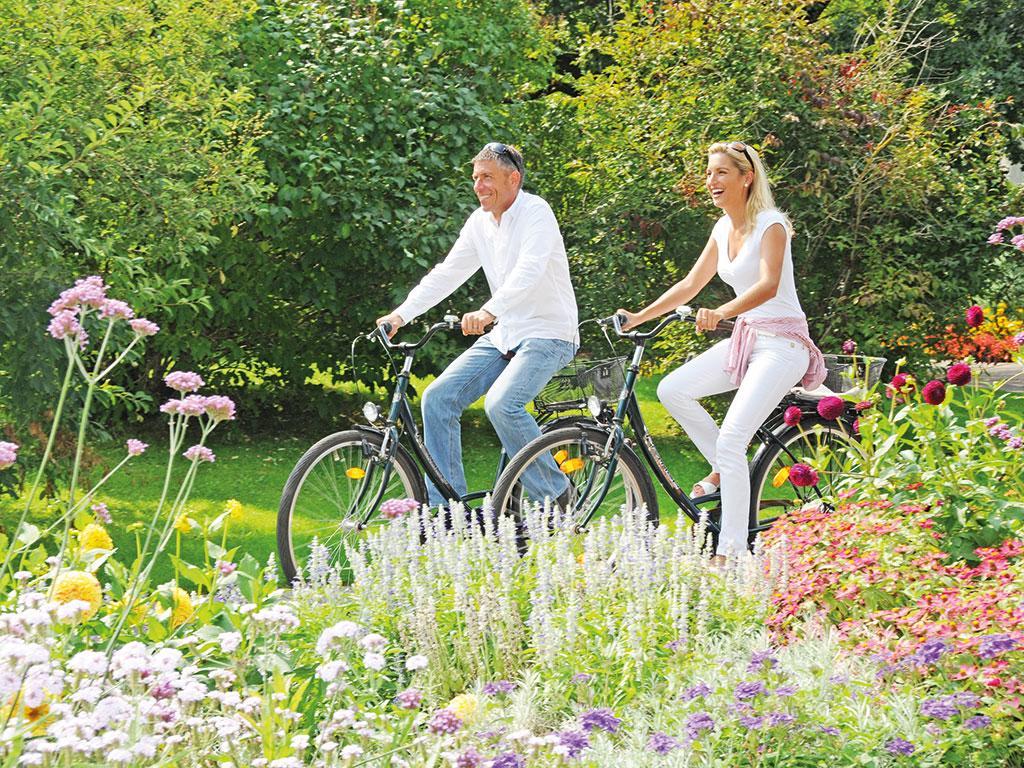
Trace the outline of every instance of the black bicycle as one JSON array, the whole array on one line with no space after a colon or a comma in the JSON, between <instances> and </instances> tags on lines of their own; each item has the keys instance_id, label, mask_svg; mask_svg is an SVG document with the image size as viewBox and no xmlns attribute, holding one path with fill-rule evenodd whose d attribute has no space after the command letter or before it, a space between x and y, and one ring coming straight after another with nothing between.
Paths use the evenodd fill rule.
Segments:
<instances>
[{"instance_id":1,"label":"black bicycle","mask_svg":"<svg viewBox=\"0 0 1024 768\"><path fill-rule=\"evenodd\" d=\"M425 447L409 400L409 383L415 355L436 333L460 328L460 318L449 314L415 342L394 343L387 337L391 328L379 327L363 338L379 341L391 356L395 351L405 357L400 368L396 367L395 382L387 415L372 401L362 407L367 424L355 424L350 429L328 435L309 448L299 460L287 480L279 506L277 522L278 555L285 577L290 584L305 569L315 538L333 566L344 562L344 546L352 537L383 518L380 513L383 501L411 499L422 505L428 501L424 472L447 499L460 499ZM578 362L556 375L533 403L542 431L566 427L586 418L587 397L596 396L613 397L622 378L606 381L600 372L616 369L609 361ZM489 489L460 496L467 508L483 500ZM502 449L495 474L495 483L509 459Z\"/></svg>"},{"instance_id":2,"label":"black bicycle","mask_svg":"<svg viewBox=\"0 0 1024 768\"><path fill-rule=\"evenodd\" d=\"M531 498L520 480L529 464L551 456L570 481L572 492L563 518L581 532L595 516L645 507L648 520L656 525L659 520L658 501L648 467L680 510L696 523L707 506L708 527L716 541L720 530L720 492L692 498L676 482L658 451L642 417L634 391L647 342L662 333L671 324L682 321L693 322L692 310L684 305L663 319L654 329L646 333L621 331L621 315L597 321L633 342L634 349L614 411L594 401L591 405L598 418L549 431L530 443L512 459L499 478L492 499L496 511L517 515L530 503L547 503L551 500ZM825 420L817 414L818 398L794 389L759 428L751 444L751 505L748 524L750 542L784 513L813 502L829 505L834 481L844 469L843 452L836 448L857 445L853 409L848 407L837 420ZM788 475L796 463L807 464L817 472L816 485L795 486ZM787 426L782 415L794 404L802 411L799 425ZM720 330L730 330L732 323L719 323Z\"/></svg>"}]
</instances>

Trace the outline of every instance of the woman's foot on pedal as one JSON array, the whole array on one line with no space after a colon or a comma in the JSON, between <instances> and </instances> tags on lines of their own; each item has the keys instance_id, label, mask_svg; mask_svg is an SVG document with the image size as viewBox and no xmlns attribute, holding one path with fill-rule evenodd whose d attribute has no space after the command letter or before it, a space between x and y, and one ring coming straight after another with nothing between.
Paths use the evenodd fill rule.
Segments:
<instances>
[{"instance_id":1,"label":"woman's foot on pedal","mask_svg":"<svg viewBox=\"0 0 1024 768\"><path fill-rule=\"evenodd\" d=\"M696 499L700 497L713 494L719 490L720 477L719 473L715 472L710 474L703 479L695 484L691 492L691 498Z\"/></svg>"}]
</instances>

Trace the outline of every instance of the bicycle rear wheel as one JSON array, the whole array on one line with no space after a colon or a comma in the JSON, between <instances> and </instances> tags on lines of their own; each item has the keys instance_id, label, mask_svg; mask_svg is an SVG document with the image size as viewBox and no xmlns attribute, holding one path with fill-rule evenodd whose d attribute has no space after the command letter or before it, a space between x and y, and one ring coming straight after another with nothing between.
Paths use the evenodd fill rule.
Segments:
<instances>
[{"instance_id":1,"label":"bicycle rear wheel","mask_svg":"<svg viewBox=\"0 0 1024 768\"><path fill-rule=\"evenodd\" d=\"M329 568L343 568L347 563L344 547L359 531L359 523L368 516L370 503L377 498L382 500L412 498L422 504L428 499L420 470L405 450L399 445L388 473L379 458L382 436L376 433L358 430L348 430L327 436L311 447L300 459L287 480L278 510L277 527L278 556L287 582L292 582L308 568L314 537L322 548L318 556L321 562L326 559ZM382 522L378 510L374 509L369 523Z\"/></svg>"},{"instance_id":2,"label":"bicycle rear wheel","mask_svg":"<svg viewBox=\"0 0 1024 768\"><path fill-rule=\"evenodd\" d=\"M545 499L532 495L523 482L524 475L529 468L542 462L553 462L572 486L569 519L574 526L582 527L585 521L596 516L614 514L625 508L629 511L645 507L647 518L656 525L658 521L657 498L648 473L637 455L627 446L622 446L618 454L607 493L602 496L601 492L609 475L610 462L601 458L609 434L600 428L580 425L550 431L533 440L516 455L499 478L491 501L498 513L518 515L530 504L544 504Z\"/></svg>"},{"instance_id":3,"label":"bicycle rear wheel","mask_svg":"<svg viewBox=\"0 0 1024 768\"><path fill-rule=\"evenodd\" d=\"M777 440L765 443L754 458L751 468L751 505L749 527L751 540L759 532L768 528L778 517L813 503L833 504L836 496L836 482L847 466L846 449L858 450L859 444L855 436L840 422L805 417L801 423L774 433ZM790 470L795 463L805 463L816 471L819 482L812 486L795 486L790 477Z\"/></svg>"}]
</instances>

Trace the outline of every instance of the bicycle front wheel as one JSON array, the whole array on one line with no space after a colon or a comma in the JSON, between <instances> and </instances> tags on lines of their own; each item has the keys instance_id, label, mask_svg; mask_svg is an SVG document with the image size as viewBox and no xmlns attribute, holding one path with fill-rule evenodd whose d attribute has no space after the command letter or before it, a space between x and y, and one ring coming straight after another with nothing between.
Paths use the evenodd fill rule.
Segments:
<instances>
[{"instance_id":1,"label":"bicycle front wheel","mask_svg":"<svg viewBox=\"0 0 1024 768\"><path fill-rule=\"evenodd\" d=\"M836 483L847 465L847 449L858 450L859 444L855 436L840 422L805 417L801 423L777 432L774 440L765 443L754 458L751 468L751 505L749 527L751 539L759 532L767 529L777 518L810 504L833 504L836 496ZM817 485L795 486L791 474L792 466L798 463L809 465L817 473Z\"/></svg>"},{"instance_id":2,"label":"bicycle front wheel","mask_svg":"<svg viewBox=\"0 0 1024 768\"><path fill-rule=\"evenodd\" d=\"M574 526L582 527L593 517L644 508L648 519L656 525L658 521L657 498L648 473L637 455L627 446L620 447L613 469L610 461L603 456L609 433L599 428L579 425L550 431L533 440L514 457L500 477L492 497L494 508L500 513L518 515L531 504L543 504L546 499L530 492L527 474L531 467L556 467L572 487L569 496L569 519Z\"/></svg>"},{"instance_id":3,"label":"bicycle front wheel","mask_svg":"<svg viewBox=\"0 0 1024 768\"><path fill-rule=\"evenodd\" d=\"M327 436L311 447L300 459L287 480L279 507L277 523L277 543L279 560L287 582L291 583L308 569L314 538L322 548L316 556L317 567L342 568L347 564L344 547L359 531L363 520L381 521L378 509L369 509L374 500L413 498L421 504L426 503L427 495L422 477L415 463L400 445L393 460L388 466L379 459L382 434L357 430L348 430Z\"/></svg>"}]
</instances>

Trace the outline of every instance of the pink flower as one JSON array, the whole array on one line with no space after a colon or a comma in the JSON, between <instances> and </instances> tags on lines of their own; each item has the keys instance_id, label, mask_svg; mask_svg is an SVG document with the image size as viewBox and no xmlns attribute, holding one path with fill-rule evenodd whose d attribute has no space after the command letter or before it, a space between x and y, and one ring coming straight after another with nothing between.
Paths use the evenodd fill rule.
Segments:
<instances>
[{"instance_id":1,"label":"pink flower","mask_svg":"<svg viewBox=\"0 0 1024 768\"><path fill-rule=\"evenodd\" d=\"M230 576L237 568L237 564L230 562L217 560L216 566L222 576Z\"/></svg>"},{"instance_id":2,"label":"pink flower","mask_svg":"<svg viewBox=\"0 0 1024 768\"><path fill-rule=\"evenodd\" d=\"M48 310L51 315L55 316L63 311L76 310L82 305L96 308L100 308L106 299L106 287L99 276L91 276L76 281L74 286L62 292L57 300L52 303Z\"/></svg>"},{"instance_id":3,"label":"pink flower","mask_svg":"<svg viewBox=\"0 0 1024 768\"><path fill-rule=\"evenodd\" d=\"M889 384L886 388L886 395L891 398L900 393L912 388L911 378L905 374L899 373L894 376Z\"/></svg>"},{"instance_id":4,"label":"pink flower","mask_svg":"<svg viewBox=\"0 0 1024 768\"><path fill-rule=\"evenodd\" d=\"M136 439L128 439L126 442L126 446L128 455L134 457L142 455L148 447L148 444Z\"/></svg>"},{"instance_id":5,"label":"pink flower","mask_svg":"<svg viewBox=\"0 0 1024 768\"><path fill-rule=\"evenodd\" d=\"M122 319L129 320L134 317L134 312L126 302L113 299L105 299L100 306L100 317L106 319Z\"/></svg>"},{"instance_id":6,"label":"pink flower","mask_svg":"<svg viewBox=\"0 0 1024 768\"><path fill-rule=\"evenodd\" d=\"M0 470L6 469L13 465L17 459L17 452L19 448L18 444L12 442L0 441Z\"/></svg>"},{"instance_id":7,"label":"pink flower","mask_svg":"<svg viewBox=\"0 0 1024 768\"><path fill-rule=\"evenodd\" d=\"M948 382L957 386L962 386L970 383L972 376L972 372L969 365L962 363L958 363L951 366L947 371L946 377Z\"/></svg>"},{"instance_id":8,"label":"pink flower","mask_svg":"<svg viewBox=\"0 0 1024 768\"><path fill-rule=\"evenodd\" d=\"M984 309L978 305L972 305L966 310L965 315L967 325L972 328L980 326L984 320Z\"/></svg>"},{"instance_id":9,"label":"pink flower","mask_svg":"<svg viewBox=\"0 0 1024 768\"><path fill-rule=\"evenodd\" d=\"M233 420L235 417L236 407L233 401L226 396L214 395L208 396L205 400L205 411L208 416L217 422L225 420Z\"/></svg>"},{"instance_id":10,"label":"pink flower","mask_svg":"<svg viewBox=\"0 0 1024 768\"><path fill-rule=\"evenodd\" d=\"M142 318L138 318L130 321L129 324L131 327L138 335L143 337L155 335L159 330L159 326L148 319Z\"/></svg>"},{"instance_id":11,"label":"pink flower","mask_svg":"<svg viewBox=\"0 0 1024 768\"><path fill-rule=\"evenodd\" d=\"M194 417L202 415L206 412L207 404L207 397L198 395L188 395L180 400L180 412L187 416Z\"/></svg>"},{"instance_id":12,"label":"pink flower","mask_svg":"<svg viewBox=\"0 0 1024 768\"><path fill-rule=\"evenodd\" d=\"M990 235L987 242L990 244L999 244L1003 242L1003 236L1002 232L997 232Z\"/></svg>"},{"instance_id":13,"label":"pink flower","mask_svg":"<svg viewBox=\"0 0 1024 768\"><path fill-rule=\"evenodd\" d=\"M386 501L381 505L380 510L382 516L387 519L396 519L416 510L419 508L419 502L415 499L409 497L404 499L390 499Z\"/></svg>"},{"instance_id":14,"label":"pink flower","mask_svg":"<svg viewBox=\"0 0 1024 768\"><path fill-rule=\"evenodd\" d=\"M853 421L852 428L854 434L859 435L860 433L860 422L859 417Z\"/></svg>"},{"instance_id":15,"label":"pink flower","mask_svg":"<svg viewBox=\"0 0 1024 768\"><path fill-rule=\"evenodd\" d=\"M817 407L817 412L823 419L831 421L836 419L842 415L845 409L845 404L843 400L834 396L828 396L819 401Z\"/></svg>"},{"instance_id":16,"label":"pink flower","mask_svg":"<svg viewBox=\"0 0 1024 768\"><path fill-rule=\"evenodd\" d=\"M946 394L946 389L944 384L938 380L933 380L925 384L921 393L925 402L931 405L936 406L940 405L944 402Z\"/></svg>"},{"instance_id":17,"label":"pink flower","mask_svg":"<svg viewBox=\"0 0 1024 768\"><path fill-rule=\"evenodd\" d=\"M1015 236L1011 238L1011 243L1015 248L1019 250L1024 251L1024 233Z\"/></svg>"},{"instance_id":18,"label":"pink flower","mask_svg":"<svg viewBox=\"0 0 1024 768\"><path fill-rule=\"evenodd\" d=\"M802 410L797 406L790 406L785 409L783 416L784 423L789 426L795 426L800 423L802 416Z\"/></svg>"},{"instance_id":19,"label":"pink flower","mask_svg":"<svg viewBox=\"0 0 1024 768\"><path fill-rule=\"evenodd\" d=\"M48 332L55 339L62 340L68 337L78 337L81 346L85 346L88 336L79 322L77 312L69 310L62 310L54 315L48 326Z\"/></svg>"},{"instance_id":20,"label":"pink flower","mask_svg":"<svg viewBox=\"0 0 1024 768\"><path fill-rule=\"evenodd\" d=\"M165 384L170 388L182 393L194 392L204 385L205 383L199 374L192 372L176 371L168 374L165 378Z\"/></svg>"},{"instance_id":21,"label":"pink flower","mask_svg":"<svg viewBox=\"0 0 1024 768\"><path fill-rule=\"evenodd\" d=\"M842 343L842 351L846 354L852 354L856 352L857 348L857 344L853 339L848 339Z\"/></svg>"},{"instance_id":22,"label":"pink flower","mask_svg":"<svg viewBox=\"0 0 1024 768\"><path fill-rule=\"evenodd\" d=\"M873 407L873 402L869 400L864 400L856 403L854 407L856 412L860 413Z\"/></svg>"},{"instance_id":23,"label":"pink flower","mask_svg":"<svg viewBox=\"0 0 1024 768\"><path fill-rule=\"evenodd\" d=\"M1015 345L1019 347L1024 346L1024 332L1022 332L1017 334L1013 337L1013 341Z\"/></svg>"},{"instance_id":24,"label":"pink flower","mask_svg":"<svg viewBox=\"0 0 1024 768\"><path fill-rule=\"evenodd\" d=\"M182 400L178 399L171 399L160 406L159 410L163 413L174 415L181 413L181 406Z\"/></svg>"},{"instance_id":25,"label":"pink flower","mask_svg":"<svg viewBox=\"0 0 1024 768\"><path fill-rule=\"evenodd\" d=\"M207 447L198 444L192 446L182 454L185 458L191 461L200 461L215 462L215 454Z\"/></svg>"},{"instance_id":26,"label":"pink flower","mask_svg":"<svg viewBox=\"0 0 1024 768\"><path fill-rule=\"evenodd\" d=\"M112 521L112 517L106 504L101 502L91 506L91 509L96 519L100 522L106 524L110 524Z\"/></svg>"},{"instance_id":27,"label":"pink flower","mask_svg":"<svg viewBox=\"0 0 1024 768\"><path fill-rule=\"evenodd\" d=\"M789 478L790 482L795 486L800 487L808 487L817 485L819 481L819 477L817 471L808 465L803 463L794 463L790 469Z\"/></svg>"}]
</instances>

